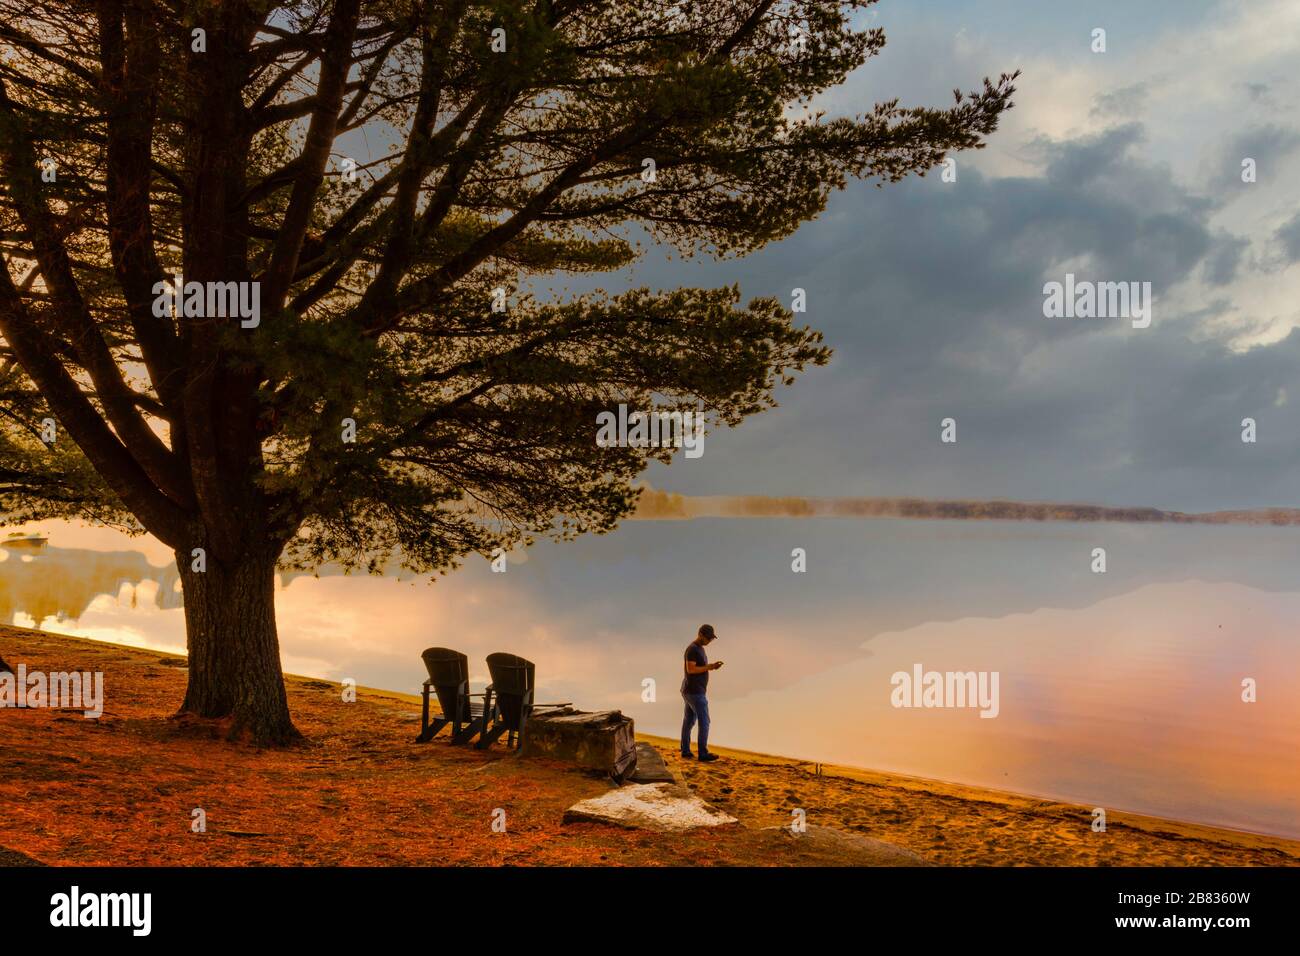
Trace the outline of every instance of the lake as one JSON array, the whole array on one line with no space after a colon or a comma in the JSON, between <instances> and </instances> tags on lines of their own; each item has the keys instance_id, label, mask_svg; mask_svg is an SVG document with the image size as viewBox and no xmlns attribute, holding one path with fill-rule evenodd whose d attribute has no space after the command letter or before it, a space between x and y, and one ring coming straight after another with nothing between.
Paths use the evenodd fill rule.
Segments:
<instances>
[{"instance_id":1,"label":"lake","mask_svg":"<svg viewBox=\"0 0 1300 956\"><path fill-rule=\"evenodd\" d=\"M469 654L475 690L485 683L487 653L516 652L536 662L540 701L571 701L585 709L619 708L634 717L639 731L675 736L680 725L681 655L700 623L713 623L720 637L708 654L726 664L709 683L715 743L727 746L999 788L1077 802L1300 838L1300 583L1300 528L834 519L716 519L629 522L614 533L563 544L544 543L515 556L503 574L480 558L436 581L335 574L283 576L277 601L284 666L293 673L417 693L424 676L418 653L430 645L452 646ZM44 550L0 548L0 619L14 624L166 651L184 651L182 596L168 550L152 539L54 522L23 527L50 535ZM975 708L893 707L891 676L924 671L997 673L998 716L983 719ZM1107 549L1106 573L1092 571L1095 547ZM806 552L806 573L791 570L796 547ZM1255 681L1257 700L1242 701L1244 680Z\"/></svg>"}]
</instances>

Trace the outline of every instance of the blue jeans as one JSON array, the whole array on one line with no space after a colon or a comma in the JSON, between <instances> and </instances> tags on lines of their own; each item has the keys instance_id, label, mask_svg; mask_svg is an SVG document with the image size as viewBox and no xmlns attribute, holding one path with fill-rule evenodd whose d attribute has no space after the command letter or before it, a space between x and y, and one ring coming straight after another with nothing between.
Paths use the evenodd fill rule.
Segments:
<instances>
[{"instance_id":1,"label":"blue jeans","mask_svg":"<svg viewBox=\"0 0 1300 956\"><path fill-rule=\"evenodd\" d=\"M685 754L690 752L690 739L692 729L698 721L698 753L703 755L708 753L707 745L710 723L707 696L703 694L690 694L682 693L685 706L685 710L681 736L681 752Z\"/></svg>"}]
</instances>

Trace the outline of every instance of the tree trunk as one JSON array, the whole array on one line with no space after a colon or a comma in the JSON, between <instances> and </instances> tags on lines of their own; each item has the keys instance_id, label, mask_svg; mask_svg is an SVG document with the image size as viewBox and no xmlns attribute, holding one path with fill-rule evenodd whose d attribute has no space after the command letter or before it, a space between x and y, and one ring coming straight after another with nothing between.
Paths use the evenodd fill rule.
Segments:
<instances>
[{"instance_id":1,"label":"tree trunk","mask_svg":"<svg viewBox=\"0 0 1300 956\"><path fill-rule=\"evenodd\" d=\"M230 719L229 735L232 739L247 738L261 746L280 745L300 736L290 718L281 667L274 603L276 557L257 553L230 565L208 557L205 570L194 570L192 555L177 551L177 563L181 575L189 657L188 686L181 712L205 718Z\"/></svg>"}]
</instances>

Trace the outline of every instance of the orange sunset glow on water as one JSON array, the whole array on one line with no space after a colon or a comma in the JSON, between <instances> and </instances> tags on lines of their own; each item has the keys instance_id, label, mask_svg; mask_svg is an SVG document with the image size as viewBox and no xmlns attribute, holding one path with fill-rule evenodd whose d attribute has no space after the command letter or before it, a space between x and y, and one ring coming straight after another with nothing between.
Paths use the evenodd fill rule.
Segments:
<instances>
[{"instance_id":1,"label":"orange sunset glow on water","mask_svg":"<svg viewBox=\"0 0 1300 956\"><path fill-rule=\"evenodd\" d=\"M713 682L716 737L725 746L973 784L1280 835L1300 836L1300 654L1291 623L1300 617L1300 594L1220 580L1152 580L1075 606L1015 608L1027 598L984 568L985 591L1001 585L1003 614L991 614L988 595L953 598L953 609L901 594L869 566L843 571L864 576L856 598L821 592L816 576L762 593L731 590L733 601L653 572L657 560L674 569L710 550L720 568L753 552L735 537L785 535L801 522L731 521L713 526L674 522L669 536L648 535L653 521L628 526L650 558L631 556L614 538L522 553L514 559L509 598L498 595L500 578L475 563L437 583L334 573L283 577L278 598L282 659L290 672L411 692L419 688L419 651L437 643L461 647L473 662L506 647L539 663L539 697L624 710L644 731L672 735L676 729L677 646L697 614L716 618L721 639L712 652L728 666ZM166 651L184 651L182 598L168 551L152 539L52 523L39 529L51 539L41 551L0 548L0 610L5 622ZM869 535L887 553L930 555L940 539L951 552L992 546L1010 553L1055 547L1075 530L1022 532L1012 525L944 529L930 523L821 523L815 533ZM891 677L919 666L928 671L998 672L997 718L983 719L975 708L893 707ZM610 563L664 582L646 593L604 588L601 569ZM1243 679L1257 682L1257 701L1242 702ZM646 677L656 682L656 700L643 700ZM1269 529L1270 548L1292 547ZM487 676L478 663L470 677L481 686Z\"/></svg>"}]
</instances>

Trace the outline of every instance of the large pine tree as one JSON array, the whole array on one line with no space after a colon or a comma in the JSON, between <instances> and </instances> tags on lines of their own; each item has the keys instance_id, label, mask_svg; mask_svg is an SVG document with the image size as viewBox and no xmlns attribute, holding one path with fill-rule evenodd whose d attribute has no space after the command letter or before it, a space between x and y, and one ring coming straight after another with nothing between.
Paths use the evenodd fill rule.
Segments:
<instances>
[{"instance_id":1,"label":"large pine tree","mask_svg":"<svg viewBox=\"0 0 1300 956\"><path fill-rule=\"evenodd\" d=\"M879 104L856 117L824 118L812 101L883 47L881 31L857 27L869 0L681 0L396 0L0 2L0 509L7 521L76 516L149 532L174 550L182 578L191 668L183 712L230 720L232 732L272 744L294 736L282 681L274 608L275 568L333 562L378 569L388 560L429 572L538 536L608 531L635 506L634 478L662 449L597 447L595 421L600 409L704 410L715 427L770 407L776 386L829 353L777 300L740 301L737 289L527 296L527 277L620 269L648 242L714 255L743 254L790 233L852 175L887 183L933 166L951 151L978 147L1010 103L1013 74L938 109ZM179 273L186 283L258 283L258 322L166 305L165 284ZM376 156L348 158L361 130Z\"/></svg>"}]
</instances>

